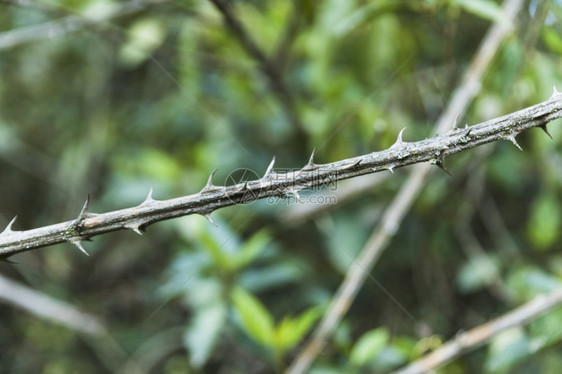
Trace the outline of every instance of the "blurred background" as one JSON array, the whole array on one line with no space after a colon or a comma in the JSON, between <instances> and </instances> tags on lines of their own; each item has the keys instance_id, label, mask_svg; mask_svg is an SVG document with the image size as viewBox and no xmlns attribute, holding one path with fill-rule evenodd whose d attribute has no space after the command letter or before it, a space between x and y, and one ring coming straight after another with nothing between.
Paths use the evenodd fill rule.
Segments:
<instances>
[{"instance_id":1,"label":"blurred background","mask_svg":"<svg viewBox=\"0 0 562 374\"><path fill-rule=\"evenodd\" d=\"M223 1L0 0L0 227L18 215L14 229L24 230L74 219L89 193L91 212L105 212L140 204L152 186L156 200L197 193L215 168L214 184L225 184L230 173L244 167L262 175L274 155L280 169L302 168L316 146L316 163L326 163L388 148L404 126L406 142L428 137L490 25L502 21L501 3L490 0L315 1L311 0ZM302 195L337 196L337 204L312 205L285 201L262 201L222 209L211 214L217 228L198 215L153 224L142 237L128 231L101 235L84 244L90 258L66 243L13 256L16 264L0 263L0 275L11 282L0 288L0 371L12 373L280 373L297 355L388 204L415 165L385 175L366 176ZM371 273L405 309L407 313L373 282L367 281L315 363L311 373L388 372L438 347L457 333L488 321L539 294L561 286L562 122L556 121L549 126L553 139L534 129L517 137L523 153L508 142L487 145L446 159L453 177L434 172ZM562 1L525 1L511 35L505 39L482 80L480 91L457 125L472 125L547 100L554 84L562 91ZM555 311L523 328L510 330L490 343L441 369L438 373L556 373L562 365L562 311ZM72 315L57 322L12 300L24 297L49 315L41 303L58 303L57 315Z\"/></svg>"}]
</instances>

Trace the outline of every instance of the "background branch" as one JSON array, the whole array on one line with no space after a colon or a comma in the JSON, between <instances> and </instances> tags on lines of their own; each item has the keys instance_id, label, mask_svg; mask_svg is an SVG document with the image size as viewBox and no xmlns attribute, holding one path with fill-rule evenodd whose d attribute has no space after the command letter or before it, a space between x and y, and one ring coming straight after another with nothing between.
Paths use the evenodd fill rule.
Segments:
<instances>
[{"instance_id":1,"label":"background branch","mask_svg":"<svg viewBox=\"0 0 562 374\"><path fill-rule=\"evenodd\" d=\"M240 41L243 47L248 53L253 58L257 61L264 74L268 79L288 118L296 133L296 139L302 142L307 137L302 124L297 114L295 103L283 79L282 70L284 63L279 65L273 63L259 47L234 15L230 6L226 0L210 0L221 13L227 25ZM287 53L291 42L297 29L298 18L292 17L291 25L289 27L286 37L282 43L278 53ZM280 56L276 55L277 59Z\"/></svg>"},{"instance_id":2,"label":"background branch","mask_svg":"<svg viewBox=\"0 0 562 374\"><path fill-rule=\"evenodd\" d=\"M468 331L457 334L454 338L447 342L431 353L415 361L404 368L394 372L394 374L421 374L431 372L441 367L447 363L465 354L487 342L502 332L513 327L524 325L540 317L549 311L553 310L562 304L562 289L558 289L548 294L540 295L523 305L499 317Z\"/></svg>"}]
</instances>

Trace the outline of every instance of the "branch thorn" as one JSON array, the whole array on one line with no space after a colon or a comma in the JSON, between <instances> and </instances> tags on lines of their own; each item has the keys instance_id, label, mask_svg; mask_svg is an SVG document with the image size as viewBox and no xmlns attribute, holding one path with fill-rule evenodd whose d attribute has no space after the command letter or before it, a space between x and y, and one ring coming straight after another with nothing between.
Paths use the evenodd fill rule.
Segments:
<instances>
[{"instance_id":1,"label":"branch thorn","mask_svg":"<svg viewBox=\"0 0 562 374\"><path fill-rule=\"evenodd\" d=\"M201 193L205 193L213 191L217 189L218 187L214 185L212 181L213 177L217 170L218 169L216 169L211 172L211 173L206 184L202 190L201 189Z\"/></svg>"},{"instance_id":2,"label":"branch thorn","mask_svg":"<svg viewBox=\"0 0 562 374\"><path fill-rule=\"evenodd\" d=\"M74 245L82 252L86 255L89 256L89 255L86 250L85 250L81 244L81 240L79 239L74 239L69 241Z\"/></svg>"},{"instance_id":3,"label":"branch thorn","mask_svg":"<svg viewBox=\"0 0 562 374\"><path fill-rule=\"evenodd\" d=\"M143 202L142 201L141 205L146 205L151 203L155 201L152 196L153 194L153 187L151 186L147 196Z\"/></svg>"},{"instance_id":4,"label":"branch thorn","mask_svg":"<svg viewBox=\"0 0 562 374\"><path fill-rule=\"evenodd\" d=\"M4 230L0 234L0 235L7 234L14 232L14 230L12 230L12 227L16 219L17 219L17 214L8 224Z\"/></svg>"},{"instance_id":5,"label":"branch thorn","mask_svg":"<svg viewBox=\"0 0 562 374\"><path fill-rule=\"evenodd\" d=\"M90 194L88 194L85 202L79 214L75 220L75 225L79 224L79 223L90 215L89 211L88 211L90 196Z\"/></svg>"},{"instance_id":6,"label":"branch thorn","mask_svg":"<svg viewBox=\"0 0 562 374\"><path fill-rule=\"evenodd\" d=\"M552 139L553 139L551 135L548 130L547 125L548 124L542 124L544 125L540 125L539 128L540 128Z\"/></svg>"},{"instance_id":7,"label":"branch thorn","mask_svg":"<svg viewBox=\"0 0 562 374\"><path fill-rule=\"evenodd\" d=\"M437 166L442 170L448 174L450 176L452 176L451 172L444 166L444 162L440 160L438 160L433 163L433 164Z\"/></svg>"},{"instance_id":8,"label":"branch thorn","mask_svg":"<svg viewBox=\"0 0 562 374\"><path fill-rule=\"evenodd\" d=\"M275 162L275 156L273 156L272 160L267 168L265 173L263 177L262 176L262 180L264 179L268 179L273 170L273 169Z\"/></svg>"},{"instance_id":9,"label":"branch thorn","mask_svg":"<svg viewBox=\"0 0 562 374\"><path fill-rule=\"evenodd\" d=\"M399 132L396 142L393 144L391 148L398 146L399 146L404 143L403 139L402 138L403 134L406 129L406 127Z\"/></svg>"},{"instance_id":10,"label":"branch thorn","mask_svg":"<svg viewBox=\"0 0 562 374\"><path fill-rule=\"evenodd\" d=\"M218 227L218 226L212 219L210 215L210 213L201 213L201 215L203 215L213 226Z\"/></svg>"},{"instance_id":11,"label":"branch thorn","mask_svg":"<svg viewBox=\"0 0 562 374\"><path fill-rule=\"evenodd\" d=\"M313 170L317 168L318 166L314 163L315 149L317 148L314 148L309 159L308 163L304 166L302 170Z\"/></svg>"},{"instance_id":12,"label":"branch thorn","mask_svg":"<svg viewBox=\"0 0 562 374\"><path fill-rule=\"evenodd\" d=\"M523 151L521 147L516 140L514 135L510 135L506 138L521 151Z\"/></svg>"},{"instance_id":13,"label":"branch thorn","mask_svg":"<svg viewBox=\"0 0 562 374\"><path fill-rule=\"evenodd\" d=\"M137 224L132 223L125 226L127 228L142 236L143 234L141 230L139 225Z\"/></svg>"},{"instance_id":14,"label":"branch thorn","mask_svg":"<svg viewBox=\"0 0 562 374\"><path fill-rule=\"evenodd\" d=\"M394 173L394 169L393 171L394 167L392 166L385 166L383 169L390 171L393 175Z\"/></svg>"}]
</instances>

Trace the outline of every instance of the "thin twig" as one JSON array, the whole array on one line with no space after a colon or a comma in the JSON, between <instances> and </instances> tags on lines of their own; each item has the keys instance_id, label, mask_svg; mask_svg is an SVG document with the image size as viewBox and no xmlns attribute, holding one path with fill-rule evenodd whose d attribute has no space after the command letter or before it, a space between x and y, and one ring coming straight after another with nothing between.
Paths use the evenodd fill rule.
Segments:
<instances>
[{"instance_id":1,"label":"thin twig","mask_svg":"<svg viewBox=\"0 0 562 374\"><path fill-rule=\"evenodd\" d=\"M283 79L282 75L276 66L259 47L234 15L228 2L223 0L210 0L222 15L227 25L240 41L243 47L251 57L259 63L260 67L264 74L268 79L284 110L299 139L306 139L306 134L304 128L297 115L294 101Z\"/></svg>"},{"instance_id":2,"label":"thin twig","mask_svg":"<svg viewBox=\"0 0 562 374\"><path fill-rule=\"evenodd\" d=\"M446 157L493 141L508 140L516 144L515 137L521 132L534 127L544 128L549 121L562 117L562 94L555 90L552 96L543 102L499 118L466 128L455 128L442 135L416 142L403 142L401 131L395 144L385 150L325 164L316 164L312 155L306 165L297 171L277 173L274 169L274 158L262 178L230 186L218 186L213 184L213 172L204 188L196 194L161 201L153 199L151 190L145 200L138 206L99 214L88 212L88 198L76 219L31 230L17 231L13 229L15 217L0 235L0 257L4 258L20 252L64 242L70 242L84 252L81 242L94 236L118 230L129 229L140 235L146 226L159 221L192 214L202 214L210 220L210 213L220 208L269 197L299 196L299 191L362 175L393 169L417 163L429 163L415 169L413 174L416 179L411 179L384 215L378 235L369 241L367 249L376 245L372 242L384 241L396 232L401 219L411 202L427 171L421 173L416 170L425 170L434 165L442 168ZM379 250L362 253L360 263L366 268L365 264L372 264L373 256L378 256ZM353 283L356 290L357 283Z\"/></svg>"},{"instance_id":3,"label":"thin twig","mask_svg":"<svg viewBox=\"0 0 562 374\"><path fill-rule=\"evenodd\" d=\"M1 275L0 276L0 300L23 309L41 318L55 322L78 332L96 335L102 335L106 333L106 329L97 318L84 312L80 311L73 306L62 301L51 298L32 289L12 281Z\"/></svg>"},{"instance_id":4,"label":"thin twig","mask_svg":"<svg viewBox=\"0 0 562 374\"><path fill-rule=\"evenodd\" d=\"M562 303L562 287L548 294L539 295L532 300L521 306L503 315L484 324L465 332L458 334L452 339L431 353L410 364L406 367L395 372L392 374L419 374L428 373L441 367L456 358L480 346L507 329L517 326L524 325L542 316L547 312L559 307Z\"/></svg>"},{"instance_id":5,"label":"thin twig","mask_svg":"<svg viewBox=\"0 0 562 374\"><path fill-rule=\"evenodd\" d=\"M313 362L324 346L327 339L346 313L379 257L389 241L396 233L403 219L422 187L425 179L430 171L429 165L421 165L413 170L409 178L384 213L380 225L374 231L361 251L357 260L350 266L342 283L336 292L332 301L310 340L291 365L287 373L294 374L306 373ZM497 22L492 26L482 42L469 67L449 103L446 110L440 117L435 129L435 133L444 133L453 126L457 117L462 117L471 101L476 95L479 89L483 75L497 51L501 42L511 32L511 25L514 21L522 5L522 0L508 0L504 3L502 22ZM442 162L438 166L444 167Z\"/></svg>"}]
</instances>

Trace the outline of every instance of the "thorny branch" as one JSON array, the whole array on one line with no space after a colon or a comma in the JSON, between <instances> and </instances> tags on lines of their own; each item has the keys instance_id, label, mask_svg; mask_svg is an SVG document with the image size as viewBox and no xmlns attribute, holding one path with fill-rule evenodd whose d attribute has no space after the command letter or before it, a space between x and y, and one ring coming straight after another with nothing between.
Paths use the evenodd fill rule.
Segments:
<instances>
[{"instance_id":1,"label":"thorny branch","mask_svg":"<svg viewBox=\"0 0 562 374\"><path fill-rule=\"evenodd\" d=\"M415 142L405 142L402 137L404 130L401 131L395 143L388 149L326 164L315 164L313 152L307 164L298 171L283 173L279 173L274 170L274 157L262 178L230 186L218 186L213 184L213 172L202 190L195 194L162 201L153 199L151 190L145 200L138 206L99 214L88 212L88 198L77 218L69 221L30 230L20 231L13 230L15 217L0 235L0 257L4 259L17 253L64 242L70 242L86 253L81 242L97 235L128 228L138 234L149 225L162 220L193 214L201 214L210 219L210 213L220 208L273 196L298 196L299 191L312 187L325 185L336 181L386 170L392 171L397 168L417 163L428 162L445 170L444 161L448 156L494 141L509 140L520 149L515 138L521 132L534 127L541 127L545 132L547 123L562 116L562 94L555 89L552 96L546 101L516 112L472 126L463 128L455 128L442 135Z\"/></svg>"}]
</instances>

